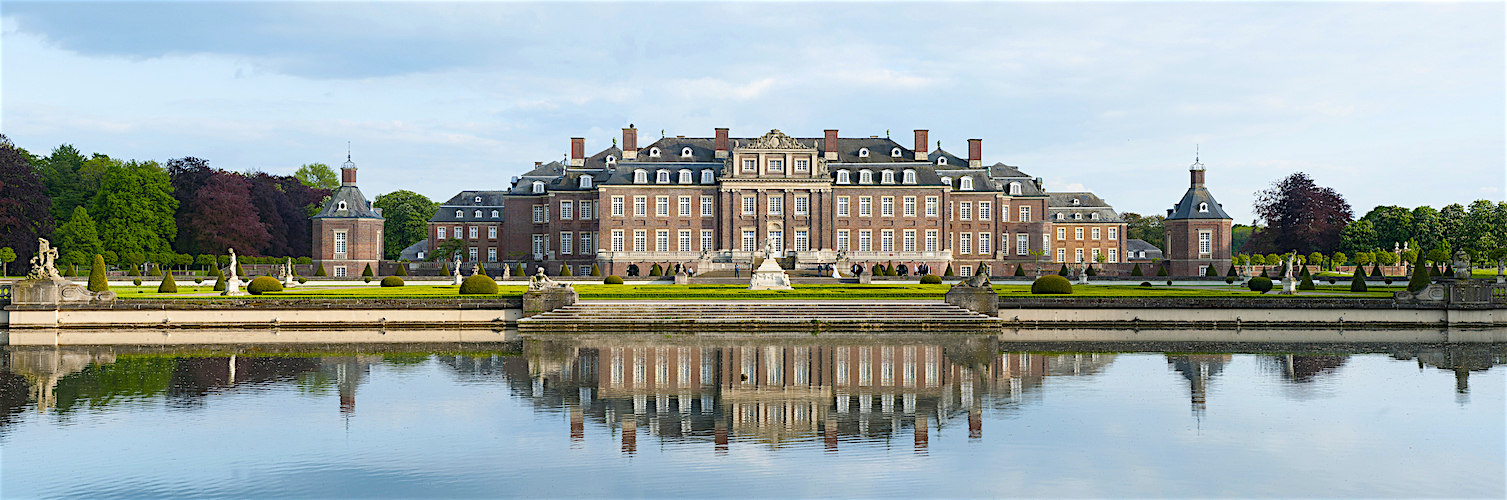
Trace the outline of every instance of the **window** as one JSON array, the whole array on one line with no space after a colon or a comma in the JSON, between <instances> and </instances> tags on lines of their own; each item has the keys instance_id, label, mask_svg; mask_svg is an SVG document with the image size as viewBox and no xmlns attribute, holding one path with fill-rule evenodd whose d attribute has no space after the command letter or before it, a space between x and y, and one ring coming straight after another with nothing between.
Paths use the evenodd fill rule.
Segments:
<instances>
[{"instance_id":1,"label":"window","mask_svg":"<svg viewBox=\"0 0 1507 500\"><path fill-rule=\"evenodd\" d=\"M532 252L536 259L542 259L544 252L544 235L540 234L534 234L532 237Z\"/></svg>"},{"instance_id":2,"label":"window","mask_svg":"<svg viewBox=\"0 0 1507 500\"><path fill-rule=\"evenodd\" d=\"M669 171L661 169L656 171L656 184L668 184L670 181Z\"/></svg>"},{"instance_id":3,"label":"window","mask_svg":"<svg viewBox=\"0 0 1507 500\"><path fill-rule=\"evenodd\" d=\"M1099 259L1101 250L1098 248L1092 248L1090 258L1091 258L1090 262L1097 262Z\"/></svg>"},{"instance_id":4,"label":"window","mask_svg":"<svg viewBox=\"0 0 1507 500\"><path fill-rule=\"evenodd\" d=\"M624 230L612 230L610 238L610 249L614 252L620 252L624 251Z\"/></svg>"},{"instance_id":5,"label":"window","mask_svg":"<svg viewBox=\"0 0 1507 500\"><path fill-rule=\"evenodd\" d=\"M1094 213L1090 213L1090 219L1093 220L1098 220L1100 215L1096 212L1092 212Z\"/></svg>"},{"instance_id":6,"label":"window","mask_svg":"<svg viewBox=\"0 0 1507 500\"><path fill-rule=\"evenodd\" d=\"M564 200L560 202L560 211L559 220L570 220L574 218L574 201Z\"/></svg>"},{"instance_id":7,"label":"window","mask_svg":"<svg viewBox=\"0 0 1507 500\"><path fill-rule=\"evenodd\" d=\"M1111 248L1107 250L1107 262L1112 263L1118 262L1118 253L1116 248Z\"/></svg>"},{"instance_id":8,"label":"window","mask_svg":"<svg viewBox=\"0 0 1507 500\"><path fill-rule=\"evenodd\" d=\"M647 245L647 230L634 230L633 241L633 250L637 252L642 252L646 251Z\"/></svg>"},{"instance_id":9,"label":"window","mask_svg":"<svg viewBox=\"0 0 1507 500\"><path fill-rule=\"evenodd\" d=\"M903 172L902 183L905 184L916 184L916 171L908 169Z\"/></svg>"},{"instance_id":10,"label":"window","mask_svg":"<svg viewBox=\"0 0 1507 500\"><path fill-rule=\"evenodd\" d=\"M783 172L784 170L783 160L779 159L769 159L768 162L768 172L774 173Z\"/></svg>"},{"instance_id":11,"label":"window","mask_svg":"<svg viewBox=\"0 0 1507 500\"><path fill-rule=\"evenodd\" d=\"M972 266L960 266L959 271L959 275L962 277L970 277L972 274Z\"/></svg>"},{"instance_id":12,"label":"window","mask_svg":"<svg viewBox=\"0 0 1507 500\"><path fill-rule=\"evenodd\" d=\"M1074 262L1079 263L1084 262L1084 249L1080 248L1076 248L1074 254L1075 258Z\"/></svg>"},{"instance_id":13,"label":"window","mask_svg":"<svg viewBox=\"0 0 1507 500\"><path fill-rule=\"evenodd\" d=\"M661 150L656 147L651 147L649 150L649 157L657 158L661 156Z\"/></svg>"},{"instance_id":14,"label":"window","mask_svg":"<svg viewBox=\"0 0 1507 500\"><path fill-rule=\"evenodd\" d=\"M545 183L542 181L534 181L532 184L532 192L535 194L540 194L545 192Z\"/></svg>"},{"instance_id":15,"label":"window","mask_svg":"<svg viewBox=\"0 0 1507 500\"><path fill-rule=\"evenodd\" d=\"M1199 212L1208 212L1208 203L1206 202L1201 202L1199 205Z\"/></svg>"},{"instance_id":16,"label":"window","mask_svg":"<svg viewBox=\"0 0 1507 500\"><path fill-rule=\"evenodd\" d=\"M783 215L783 195L771 195L767 197L767 207L769 215Z\"/></svg>"},{"instance_id":17,"label":"window","mask_svg":"<svg viewBox=\"0 0 1507 500\"><path fill-rule=\"evenodd\" d=\"M945 186L951 187L952 185L952 178L950 177L944 176L940 178L940 182Z\"/></svg>"},{"instance_id":18,"label":"window","mask_svg":"<svg viewBox=\"0 0 1507 500\"><path fill-rule=\"evenodd\" d=\"M890 252L894 251L894 230L881 230L881 238L880 247L881 251Z\"/></svg>"},{"instance_id":19,"label":"window","mask_svg":"<svg viewBox=\"0 0 1507 500\"><path fill-rule=\"evenodd\" d=\"M778 230L772 230L767 232L767 240L770 247L776 252L784 252L783 239L783 232Z\"/></svg>"},{"instance_id":20,"label":"window","mask_svg":"<svg viewBox=\"0 0 1507 500\"><path fill-rule=\"evenodd\" d=\"M591 255L595 253L595 246L593 240L594 233L586 232L581 232L579 235L580 246L579 244L579 253L583 255Z\"/></svg>"},{"instance_id":21,"label":"window","mask_svg":"<svg viewBox=\"0 0 1507 500\"><path fill-rule=\"evenodd\" d=\"M912 196L903 197L903 215L906 217L912 217L916 216L916 197Z\"/></svg>"},{"instance_id":22,"label":"window","mask_svg":"<svg viewBox=\"0 0 1507 500\"><path fill-rule=\"evenodd\" d=\"M700 204L701 208L700 212L702 217L710 217L714 215L714 198L710 196L702 196L700 199Z\"/></svg>"},{"instance_id":23,"label":"window","mask_svg":"<svg viewBox=\"0 0 1507 500\"><path fill-rule=\"evenodd\" d=\"M978 211L977 215L978 220L990 220L992 212L992 202L978 202Z\"/></svg>"},{"instance_id":24,"label":"window","mask_svg":"<svg viewBox=\"0 0 1507 500\"><path fill-rule=\"evenodd\" d=\"M681 158L688 158L693 156L693 152L692 148L688 147L683 147L681 151Z\"/></svg>"},{"instance_id":25,"label":"window","mask_svg":"<svg viewBox=\"0 0 1507 500\"><path fill-rule=\"evenodd\" d=\"M1076 213L1073 215L1073 219L1076 220L1082 220L1082 214L1080 213Z\"/></svg>"},{"instance_id":26,"label":"window","mask_svg":"<svg viewBox=\"0 0 1507 500\"><path fill-rule=\"evenodd\" d=\"M1198 246L1200 254L1210 254L1212 251L1212 235L1211 231L1198 231Z\"/></svg>"},{"instance_id":27,"label":"window","mask_svg":"<svg viewBox=\"0 0 1507 500\"><path fill-rule=\"evenodd\" d=\"M850 215L850 197L846 196L841 196L837 198L836 216L841 217L846 217Z\"/></svg>"},{"instance_id":28,"label":"window","mask_svg":"<svg viewBox=\"0 0 1507 500\"><path fill-rule=\"evenodd\" d=\"M1062 248L1058 248L1056 251L1056 258L1055 262L1062 263L1066 261L1066 249Z\"/></svg>"},{"instance_id":29,"label":"window","mask_svg":"<svg viewBox=\"0 0 1507 500\"><path fill-rule=\"evenodd\" d=\"M959 202L958 209L959 220L972 220L973 208L973 202Z\"/></svg>"},{"instance_id":30,"label":"window","mask_svg":"<svg viewBox=\"0 0 1507 500\"><path fill-rule=\"evenodd\" d=\"M991 253L991 233L984 233L980 232L977 237L978 253L982 255L987 255Z\"/></svg>"},{"instance_id":31,"label":"window","mask_svg":"<svg viewBox=\"0 0 1507 500\"><path fill-rule=\"evenodd\" d=\"M808 172L810 169L810 164L809 160L803 159L796 159L794 165L794 171L799 172Z\"/></svg>"},{"instance_id":32,"label":"window","mask_svg":"<svg viewBox=\"0 0 1507 500\"><path fill-rule=\"evenodd\" d=\"M1051 241L1047 234L1043 233L1042 235L1042 244L1041 248L1044 253L1049 251L1051 247Z\"/></svg>"},{"instance_id":33,"label":"window","mask_svg":"<svg viewBox=\"0 0 1507 500\"><path fill-rule=\"evenodd\" d=\"M701 171L701 184L710 184L714 183L714 171L710 169L705 169Z\"/></svg>"},{"instance_id":34,"label":"window","mask_svg":"<svg viewBox=\"0 0 1507 500\"><path fill-rule=\"evenodd\" d=\"M873 184L872 171L868 170L861 170L859 173L859 184Z\"/></svg>"},{"instance_id":35,"label":"window","mask_svg":"<svg viewBox=\"0 0 1507 500\"><path fill-rule=\"evenodd\" d=\"M1016 196L1022 195L1022 190L1020 182L1011 182L1008 189L1009 189L1008 194Z\"/></svg>"},{"instance_id":36,"label":"window","mask_svg":"<svg viewBox=\"0 0 1507 500\"><path fill-rule=\"evenodd\" d=\"M532 207L533 223L537 224L545 222L544 218L546 213L546 207L543 205L535 205Z\"/></svg>"},{"instance_id":37,"label":"window","mask_svg":"<svg viewBox=\"0 0 1507 500\"><path fill-rule=\"evenodd\" d=\"M1095 227L1091 229L1091 239L1096 240L1100 239L1101 235L1101 228Z\"/></svg>"},{"instance_id":38,"label":"window","mask_svg":"<svg viewBox=\"0 0 1507 500\"><path fill-rule=\"evenodd\" d=\"M474 239L478 239L478 234L479 226L469 226L469 238Z\"/></svg>"},{"instance_id":39,"label":"window","mask_svg":"<svg viewBox=\"0 0 1507 500\"><path fill-rule=\"evenodd\" d=\"M943 166L947 165L948 163L947 158L944 156L939 156L936 162L936 165Z\"/></svg>"},{"instance_id":40,"label":"window","mask_svg":"<svg viewBox=\"0 0 1507 500\"><path fill-rule=\"evenodd\" d=\"M677 215L682 216L692 216L691 196L682 196L678 198L678 208Z\"/></svg>"},{"instance_id":41,"label":"window","mask_svg":"<svg viewBox=\"0 0 1507 500\"><path fill-rule=\"evenodd\" d=\"M334 266L334 277L347 277L347 268L344 266ZM342 205L340 209L344 211L344 201L340 204Z\"/></svg>"},{"instance_id":42,"label":"window","mask_svg":"<svg viewBox=\"0 0 1507 500\"><path fill-rule=\"evenodd\" d=\"M615 217L620 217L624 216L624 196L611 196L611 215Z\"/></svg>"},{"instance_id":43,"label":"window","mask_svg":"<svg viewBox=\"0 0 1507 500\"><path fill-rule=\"evenodd\" d=\"M850 184L850 172L847 170L838 170L837 173L836 184Z\"/></svg>"},{"instance_id":44,"label":"window","mask_svg":"<svg viewBox=\"0 0 1507 500\"><path fill-rule=\"evenodd\" d=\"M1057 239L1062 240L1066 239L1066 228L1060 226L1057 230Z\"/></svg>"},{"instance_id":45,"label":"window","mask_svg":"<svg viewBox=\"0 0 1507 500\"><path fill-rule=\"evenodd\" d=\"M611 155L607 155L604 160L606 165L610 167L610 166L614 166L617 160L615 156Z\"/></svg>"},{"instance_id":46,"label":"window","mask_svg":"<svg viewBox=\"0 0 1507 500\"><path fill-rule=\"evenodd\" d=\"M742 215L756 215L756 198L752 196L744 196L742 199Z\"/></svg>"},{"instance_id":47,"label":"window","mask_svg":"<svg viewBox=\"0 0 1507 500\"><path fill-rule=\"evenodd\" d=\"M1028 255L1029 251L1028 247L1029 243L1029 235L1024 233L1020 234L1017 234L1016 241L1016 255Z\"/></svg>"},{"instance_id":48,"label":"window","mask_svg":"<svg viewBox=\"0 0 1507 500\"><path fill-rule=\"evenodd\" d=\"M965 176L959 179L959 186L960 190L968 191L974 189L973 182L973 178Z\"/></svg>"},{"instance_id":49,"label":"window","mask_svg":"<svg viewBox=\"0 0 1507 500\"><path fill-rule=\"evenodd\" d=\"M583 200L579 202L578 216L582 220L589 220L595 218L593 210L593 203L590 201Z\"/></svg>"},{"instance_id":50,"label":"window","mask_svg":"<svg viewBox=\"0 0 1507 500\"><path fill-rule=\"evenodd\" d=\"M958 254L972 254L972 233L959 233L958 238Z\"/></svg>"},{"instance_id":51,"label":"window","mask_svg":"<svg viewBox=\"0 0 1507 500\"><path fill-rule=\"evenodd\" d=\"M333 233L335 245L334 252L338 255L347 253L347 233L344 231L336 231Z\"/></svg>"},{"instance_id":52,"label":"window","mask_svg":"<svg viewBox=\"0 0 1507 500\"><path fill-rule=\"evenodd\" d=\"M496 219L500 217L500 212L497 210L492 210L490 216L491 214L491 218Z\"/></svg>"},{"instance_id":53,"label":"window","mask_svg":"<svg viewBox=\"0 0 1507 500\"><path fill-rule=\"evenodd\" d=\"M890 217L894 216L894 198L890 196L881 197L881 216Z\"/></svg>"},{"instance_id":54,"label":"window","mask_svg":"<svg viewBox=\"0 0 1507 500\"><path fill-rule=\"evenodd\" d=\"M894 174L893 170L886 169L881 172L881 184L894 184L895 182Z\"/></svg>"},{"instance_id":55,"label":"window","mask_svg":"<svg viewBox=\"0 0 1507 500\"><path fill-rule=\"evenodd\" d=\"M578 265L576 275L579 276L585 276L589 275L591 266L589 265Z\"/></svg>"},{"instance_id":56,"label":"window","mask_svg":"<svg viewBox=\"0 0 1507 500\"><path fill-rule=\"evenodd\" d=\"M464 217L464 210L459 209L455 211L455 217L459 219L465 218Z\"/></svg>"},{"instance_id":57,"label":"window","mask_svg":"<svg viewBox=\"0 0 1507 500\"><path fill-rule=\"evenodd\" d=\"M339 201L337 205L337 210L341 211L345 211L348 207L346 202L344 201Z\"/></svg>"},{"instance_id":58,"label":"window","mask_svg":"<svg viewBox=\"0 0 1507 500\"><path fill-rule=\"evenodd\" d=\"M850 231L845 229L837 230L837 249L846 251L850 249Z\"/></svg>"},{"instance_id":59,"label":"window","mask_svg":"<svg viewBox=\"0 0 1507 500\"><path fill-rule=\"evenodd\" d=\"M869 150L866 148L860 148L858 152L858 157L862 158L866 158L869 157Z\"/></svg>"},{"instance_id":60,"label":"window","mask_svg":"<svg viewBox=\"0 0 1507 500\"><path fill-rule=\"evenodd\" d=\"M1082 205L1081 204L1081 199L1075 198L1071 201L1071 205L1076 206Z\"/></svg>"},{"instance_id":61,"label":"window","mask_svg":"<svg viewBox=\"0 0 1507 500\"><path fill-rule=\"evenodd\" d=\"M453 237L458 239L462 237L462 226L454 226L453 229Z\"/></svg>"},{"instance_id":62,"label":"window","mask_svg":"<svg viewBox=\"0 0 1507 500\"><path fill-rule=\"evenodd\" d=\"M561 254L571 254L573 249L573 239L574 237L573 233L567 232L562 232L560 235L560 239L559 250Z\"/></svg>"},{"instance_id":63,"label":"window","mask_svg":"<svg viewBox=\"0 0 1507 500\"><path fill-rule=\"evenodd\" d=\"M864 196L859 198L859 217L868 217L872 216L872 197Z\"/></svg>"},{"instance_id":64,"label":"window","mask_svg":"<svg viewBox=\"0 0 1507 500\"><path fill-rule=\"evenodd\" d=\"M488 262L495 262L498 260L496 259L497 249L494 247L488 247L487 252L488 258Z\"/></svg>"},{"instance_id":65,"label":"window","mask_svg":"<svg viewBox=\"0 0 1507 500\"><path fill-rule=\"evenodd\" d=\"M902 149L897 147L892 148L890 156L894 158L902 157Z\"/></svg>"},{"instance_id":66,"label":"window","mask_svg":"<svg viewBox=\"0 0 1507 500\"><path fill-rule=\"evenodd\" d=\"M756 246L756 239L755 232L751 230L742 230L741 247L742 251L747 252L751 252L755 250Z\"/></svg>"},{"instance_id":67,"label":"window","mask_svg":"<svg viewBox=\"0 0 1507 500\"><path fill-rule=\"evenodd\" d=\"M656 196L656 216L664 217L669 215L669 196Z\"/></svg>"},{"instance_id":68,"label":"window","mask_svg":"<svg viewBox=\"0 0 1507 500\"><path fill-rule=\"evenodd\" d=\"M936 252L938 245L938 234L937 230L926 230L925 235L925 252Z\"/></svg>"},{"instance_id":69,"label":"window","mask_svg":"<svg viewBox=\"0 0 1507 500\"><path fill-rule=\"evenodd\" d=\"M578 183L578 187L581 189L589 189L593 187L593 178L588 175L584 175L579 178Z\"/></svg>"},{"instance_id":70,"label":"window","mask_svg":"<svg viewBox=\"0 0 1507 500\"><path fill-rule=\"evenodd\" d=\"M692 171L688 170L679 170L678 181L681 184L691 184L693 181Z\"/></svg>"},{"instance_id":71,"label":"window","mask_svg":"<svg viewBox=\"0 0 1507 500\"><path fill-rule=\"evenodd\" d=\"M1019 209L1019 222L1031 222L1031 206L1020 206Z\"/></svg>"},{"instance_id":72,"label":"window","mask_svg":"<svg viewBox=\"0 0 1507 500\"><path fill-rule=\"evenodd\" d=\"M1084 240L1084 228L1079 227L1074 229L1074 240Z\"/></svg>"},{"instance_id":73,"label":"window","mask_svg":"<svg viewBox=\"0 0 1507 500\"><path fill-rule=\"evenodd\" d=\"M647 184L647 171L640 169L634 171L634 178L633 182L636 184Z\"/></svg>"},{"instance_id":74,"label":"window","mask_svg":"<svg viewBox=\"0 0 1507 500\"><path fill-rule=\"evenodd\" d=\"M743 171L748 172L757 172L757 160L753 159L745 159L742 161Z\"/></svg>"},{"instance_id":75,"label":"window","mask_svg":"<svg viewBox=\"0 0 1507 500\"><path fill-rule=\"evenodd\" d=\"M906 252L912 252L916 251L916 230L904 230L902 237L902 250Z\"/></svg>"},{"instance_id":76,"label":"window","mask_svg":"<svg viewBox=\"0 0 1507 500\"><path fill-rule=\"evenodd\" d=\"M805 196L797 196L794 198L795 208L795 215L809 215L809 197Z\"/></svg>"},{"instance_id":77,"label":"window","mask_svg":"<svg viewBox=\"0 0 1507 500\"><path fill-rule=\"evenodd\" d=\"M795 231L794 242L794 251L801 252L809 251L809 241L808 232L803 230Z\"/></svg>"},{"instance_id":78,"label":"window","mask_svg":"<svg viewBox=\"0 0 1507 500\"><path fill-rule=\"evenodd\" d=\"M707 251L711 251L715 250L714 243L714 230L701 230L700 239L701 246L699 250Z\"/></svg>"},{"instance_id":79,"label":"window","mask_svg":"<svg viewBox=\"0 0 1507 500\"><path fill-rule=\"evenodd\" d=\"M634 213L636 217L643 217L647 215L647 196L634 196Z\"/></svg>"},{"instance_id":80,"label":"window","mask_svg":"<svg viewBox=\"0 0 1507 500\"><path fill-rule=\"evenodd\" d=\"M678 230L677 251L684 252L694 251L691 246L692 242L692 230Z\"/></svg>"},{"instance_id":81,"label":"window","mask_svg":"<svg viewBox=\"0 0 1507 500\"><path fill-rule=\"evenodd\" d=\"M925 200L925 216L930 217L936 217L938 214L938 197L932 196L928 196Z\"/></svg>"},{"instance_id":82,"label":"window","mask_svg":"<svg viewBox=\"0 0 1507 500\"><path fill-rule=\"evenodd\" d=\"M859 251L867 252L872 250L872 237L871 230L859 230Z\"/></svg>"},{"instance_id":83,"label":"window","mask_svg":"<svg viewBox=\"0 0 1507 500\"><path fill-rule=\"evenodd\" d=\"M497 226L488 226L488 239L496 239L497 235Z\"/></svg>"},{"instance_id":84,"label":"window","mask_svg":"<svg viewBox=\"0 0 1507 500\"><path fill-rule=\"evenodd\" d=\"M445 227L437 227L436 235L437 239L447 239L447 232Z\"/></svg>"}]
</instances>

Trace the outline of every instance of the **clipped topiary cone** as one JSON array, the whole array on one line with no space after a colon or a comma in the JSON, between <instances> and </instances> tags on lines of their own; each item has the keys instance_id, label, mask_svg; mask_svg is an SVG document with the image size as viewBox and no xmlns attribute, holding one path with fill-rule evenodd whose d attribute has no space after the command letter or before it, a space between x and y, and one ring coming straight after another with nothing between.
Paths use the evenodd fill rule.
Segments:
<instances>
[{"instance_id":1,"label":"clipped topiary cone","mask_svg":"<svg viewBox=\"0 0 1507 500\"><path fill-rule=\"evenodd\" d=\"M602 275L597 263L593 263L590 272L590 276L597 277L603 276Z\"/></svg>"},{"instance_id":2,"label":"clipped topiary cone","mask_svg":"<svg viewBox=\"0 0 1507 500\"><path fill-rule=\"evenodd\" d=\"M108 291L109 287L106 275L106 267L102 255L96 254L91 265L90 274L87 289L92 292L101 292Z\"/></svg>"},{"instance_id":3,"label":"clipped topiary cone","mask_svg":"<svg viewBox=\"0 0 1507 500\"><path fill-rule=\"evenodd\" d=\"M162 272L162 280L159 285L158 289L158 293L177 293L178 291L172 271L164 270Z\"/></svg>"},{"instance_id":4,"label":"clipped topiary cone","mask_svg":"<svg viewBox=\"0 0 1507 500\"><path fill-rule=\"evenodd\" d=\"M574 276L571 268L569 264L561 264L561 270L558 276Z\"/></svg>"},{"instance_id":5,"label":"clipped topiary cone","mask_svg":"<svg viewBox=\"0 0 1507 500\"><path fill-rule=\"evenodd\" d=\"M408 276L407 265L406 263L400 262L397 267L396 271L394 275L397 276Z\"/></svg>"},{"instance_id":6,"label":"clipped topiary cone","mask_svg":"<svg viewBox=\"0 0 1507 500\"><path fill-rule=\"evenodd\" d=\"M321 261L316 270L315 276L321 277L328 276L326 271Z\"/></svg>"},{"instance_id":7,"label":"clipped topiary cone","mask_svg":"<svg viewBox=\"0 0 1507 500\"><path fill-rule=\"evenodd\" d=\"M1022 277L1027 275L1023 267L1023 264L1018 264L1013 276Z\"/></svg>"},{"instance_id":8,"label":"clipped topiary cone","mask_svg":"<svg viewBox=\"0 0 1507 500\"><path fill-rule=\"evenodd\" d=\"M371 264L367 263L362 274L363 277L373 277L375 274L372 269Z\"/></svg>"}]
</instances>

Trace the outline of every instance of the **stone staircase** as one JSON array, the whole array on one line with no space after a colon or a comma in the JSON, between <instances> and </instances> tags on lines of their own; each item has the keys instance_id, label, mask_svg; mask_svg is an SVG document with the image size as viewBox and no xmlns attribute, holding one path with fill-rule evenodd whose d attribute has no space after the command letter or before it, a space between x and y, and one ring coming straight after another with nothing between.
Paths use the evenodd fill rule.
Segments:
<instances>
[{"instance_id":1,"label":"stone staircase","mask_svg":"<svg viewBox=\"0 0 1507 500\"><path fill-rule=\"evenodd\" d=\"M583 301L573 305L518 320L519 333L695 330L700 331L861 331L916 332L1000 330L1001 320L943 303L927 301L883 301L808 303L793 301L745 301L723 302L665 301Z\"/></svg>"}]
</instances>

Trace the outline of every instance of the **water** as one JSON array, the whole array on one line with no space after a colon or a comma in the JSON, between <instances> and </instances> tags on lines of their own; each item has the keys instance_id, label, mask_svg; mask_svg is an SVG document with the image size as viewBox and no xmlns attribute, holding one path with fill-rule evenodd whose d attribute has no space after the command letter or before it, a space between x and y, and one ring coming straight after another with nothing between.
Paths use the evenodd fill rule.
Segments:
<instances>
[{"instance_id":1,"label":"water","mask_svg":"<svg viewBox=\"0 0 1507 500\"><path fill-rule=\"evenodd\" d=\"M1503 345L1212 345L1003 344L985 336L821 336L756 338L639 336L568 337L503 344L197 348L126 347L58 348L10 347L0 355L0 497L71 497L830 497L1502 497L1507 494Z\"/></svg>"}]
</instances>

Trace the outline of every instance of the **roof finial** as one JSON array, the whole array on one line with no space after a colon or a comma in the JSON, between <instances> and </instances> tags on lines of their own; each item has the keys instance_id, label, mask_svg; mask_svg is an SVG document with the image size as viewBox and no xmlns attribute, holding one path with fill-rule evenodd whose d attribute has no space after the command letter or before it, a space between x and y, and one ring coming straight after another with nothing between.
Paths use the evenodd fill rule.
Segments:
<instances>
[{"instance_id":1,"label":"roof finial","mask_svg":"<svg viewBox=\"0 0 1507 500\"><path fill-rule=\"evenodd\" d=\"M1199 144L1195 144L1195 163L1196 163L1200 162L1199 157Z\"/></svg>"},{"instance_id":2,"label":"roof finial","mask_svg":"<svg viewBox=\"0 0 1507 500\"><path fill-rule=\"evenodd\" d=\"M350 142L348 139L348 159L347 157L348 162L351 161L351 149Z\"/></svg>"}]
</instances>

